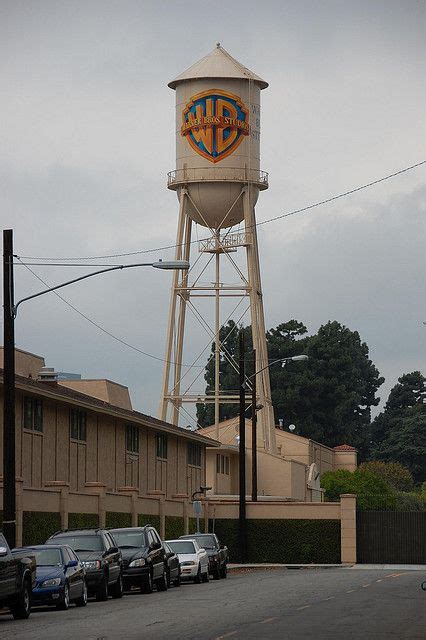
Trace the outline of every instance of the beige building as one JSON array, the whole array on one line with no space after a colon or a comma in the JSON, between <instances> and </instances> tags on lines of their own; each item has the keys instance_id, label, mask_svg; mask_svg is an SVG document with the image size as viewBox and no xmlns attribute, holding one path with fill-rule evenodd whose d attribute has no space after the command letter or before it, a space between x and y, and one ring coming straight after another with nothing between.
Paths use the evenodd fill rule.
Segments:
<instances>
[{"instance_id":1,"label":"beige building","mask_svg":"<svg viewBox=\"0 0 426 640\"><path fill-rule=\"evenodd\" d=\"M320 478L325 471L341 469L355 470L357 465L357 451L347 444L332 448L276 427L277 454L270 453L259 447L257 452L258 484L258 496L282 497L290 500L303 501L322 501L322 491L320 487ZM239 491L238 446L239 434L239 418L232 418L219 424L219 435L220 447L207 447L206 472L207 485L212 486L212 493L221 496L235 496ZM251 494L251 466L252 460L251 437L251 420L246 420L246 449L247 479L246 486L247 494ZM212 425L197 432L209 437L213 436L217 437L217 425Z\"/></svg>"},{"instance_id":2,"label":"beige building","mask_svg":"<svg viewBox=\"0 0 426 640\"><path fill-rule=\"evenodd\" d=\"M53 486L66 485L71 492L84 493L100 487L109 492L136 490L139 496L161 495L165 500L186 499L205 482L206 446L214 447L215 442L202 434L186 430L133 410L127 387L107 380L58 380L44 365L44 358L16 349L16 474L22 481L23 489L42 489ZM3 349L0 349L0 403L3 404ZM3 441L0 437L0 476L2 475ZM0 415L1 433L3 416L1 410Z\"/></svg>"}]
</instances>

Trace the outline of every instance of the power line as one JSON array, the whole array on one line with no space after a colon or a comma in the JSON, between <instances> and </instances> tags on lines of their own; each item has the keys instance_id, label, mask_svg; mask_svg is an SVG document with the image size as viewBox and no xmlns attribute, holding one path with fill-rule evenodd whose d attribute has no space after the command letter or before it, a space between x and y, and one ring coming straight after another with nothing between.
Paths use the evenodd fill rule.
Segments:
<instances>
[{"instance_id":1,"label":"power line","mask_svg":"<svg viewBox=\"0 0 426 640\"><path fill-rule=\"evenodd\" d=\"M75 312L99 330L121 344L131 349L140 354L160 362L175 365L176 363L154 355L144 351L141 349L129 343L123 339L113 334L85 314L76 307L56 291L53 291L54 294L63 302ZM34 277L47 287L50 287L49 283L42 278L29 267L27 263L19 263L26 268ZM190 365L181 363L181 366L191 368L200 368L204 370L205 366L197 365ZM19 256L17 260L20 260Z\"/></svg>"},{"instance_id":2,"label":"power line","mask_svg":"<svg viewBox=\"0 0 426 640\"><path fill-rule=\"evenodd\" d=\"M274 217L256 223L246 228L257 227L304 212L348 196L378 184L405 173L425 164L426 160L424 160L354 188L328 198ZM156 248L139 250L128 252L105 255L70 257L50 257L28 256L19 256L24 259L29 259L50 261L57 260L82 260L109 259L163 251L176 248L183 245L172 244ZM200 240L192 240L190 244L195 244ZM201 240L209 240L209 238L202 238Z\"/></svg>"}]
</instances>

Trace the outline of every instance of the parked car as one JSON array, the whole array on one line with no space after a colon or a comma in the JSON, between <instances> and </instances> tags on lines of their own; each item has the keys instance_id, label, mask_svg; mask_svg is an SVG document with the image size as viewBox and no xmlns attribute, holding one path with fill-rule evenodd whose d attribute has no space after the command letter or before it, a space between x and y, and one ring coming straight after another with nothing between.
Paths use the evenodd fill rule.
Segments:
<instances>
[{"instance_id":1,"label":"parked car","mask_svg":"<svg viewBox=\"0 0 426 640\"><path fill-rule=\"evenodd\" d=\"M12 550L13 555L21 551L35 555L36 561L36 582L32 592L32 605L51 605L66 611L72 601L79 607L87 606L87 595L86 572L82 563L70 547L62 545L36 545L19 549Z\"/></svg>"},{"instance_id":2,"label":"parked car","mask_svg":"<svg viewBox=\"0 0 426 640\"><path fill-rule=\"evenodd\" d=\"M163 545L165 553L165 561L167 576L167 583L169 588L173 582L173 586L180 586L181 582L181 572L179 559L176 553L170 547L167 542L163 542Z\"/></svg>"},{"instance_id":3,"label":"parked car","mask_svg":"<svg viewBox=\"0 0 426 640\"><path fill-rule=\"evenodd\" d=\"M24 551L19 552L12 554L4 536L0 531L0 607L8 607L15 619L25 619L29 617L31 608L31 600L32 590L35 584L36 570L36 562L34 554Z\"/></svg>"},{"instance_id":4,"label":"parked car","mask_svg":"<svg viewBox=\"0 0 426 640\"><path fill-rule=\"evenodd\" d=\"M60 531L54 534L46 541L46 545L65 545L71 547L81 561L86 571L86 580L89 595L94 595L98 601L106 601L110 593L113 598L121 598L123 594L122 557L116 542L110 533L103 529L77 529Z\"/></svg>"},{"instance_id":5,"label":"parked car","mask_svg":"<svg viewBox=\"0 0 426 640\"><path fill-rule=\"evenodd\" d=\"M205 582L209 582L209 575L208 558L206 550L201 548L196 540L192 539L179 539L175 540L169 540L165 541L178 556L181 569L181 579L191 579L196 583Z\"/></svg>"},{"instance_id":6,"label":"parked car","mask_svg":"<svg viewBox=\"0 0 426 640\"><path fill-rule=\"evenodd\" d=\"M220 544L219 540L215 533L208 533L204 534L200 533L190 535L180 536L181 539L194 539L198 542L199 546L205 549L207 553L209 561L209 572L216 579L227 578L227 572L228 550L226 546Z\"/></svg>"},{"instance_id":7,"label":"parked car","mask_svg":"<svg viewBox=\"0 0 426 640\"><path fill-rule=\"evenodd\" d=\"M151 593L155 584L158 590L165 591L168 587L164 548L156 529L149 524L143 527L123 528L110 530L122 554L123 560L123 581L126 589L134 585L139 587L143 593Z\"/></svg>"}]
</instances>

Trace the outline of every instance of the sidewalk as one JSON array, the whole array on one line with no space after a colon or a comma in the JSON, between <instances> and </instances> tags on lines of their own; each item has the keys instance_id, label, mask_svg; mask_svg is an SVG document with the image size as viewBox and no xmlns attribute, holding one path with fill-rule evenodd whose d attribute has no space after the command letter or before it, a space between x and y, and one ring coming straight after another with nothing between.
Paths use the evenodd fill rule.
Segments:
<instances>
[{"instance_id":1,"label":"sidewalk","mask_svg":"<svg viewBox=\"0 0 426 640\"><path fill-rule=\"evenodd\" d=\"M398 571L423 571L426 575L426 565L398 564L356 564L352 565L332 564L290 564L268 563L251 563L241 564L231 563L227 565L229 571L247 570L278 569L323 569L336 568L356 570L383 570L387 571L391 570Z\"/></svg>"}]
</instances>

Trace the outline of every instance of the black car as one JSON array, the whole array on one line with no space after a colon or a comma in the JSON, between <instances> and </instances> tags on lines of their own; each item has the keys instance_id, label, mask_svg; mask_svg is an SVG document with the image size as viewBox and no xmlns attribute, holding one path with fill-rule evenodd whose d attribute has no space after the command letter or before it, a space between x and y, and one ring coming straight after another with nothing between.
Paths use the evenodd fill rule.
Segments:
<instances>
[{"instance_id":1,"label":"black car","mask_svg":"<svg viewBox=\"0 0 426 640\"><path fill-rule=\"evenodd\" d=\"M48 545L37 545L14 550L12 553L24 551L33 554L36 559L36 582L32 592L32 605L52 605L59 609L65 610L69 608L70 603L74 602L79 608L87 605L87 595L86 574L84 566L70 547L62 545Z\"/></svg>"},{"instance_id":2,"label":"black car","mask_svg":"<svg viewBox=\"0 0 426 640\"><path fill-rule=\"evenodd\" d=\"M227 578L227 572L228 550L226 546L222 546L215 533L208 533L204 534L200 533L196 533L190 535L180 536L180 538L189 539L195 539L198 543L198 545L206 550L209 561L209 573L216 579Z\"/></svg>"},{"instance_id":3,"label":"black car","mask_svg":"<svg viewBox=\"0 0 426 640\"><path fill-rule=\"evenodd\" d=\"M165 550L156 529L149 524L142 527L114 529L110 531L117 543L123 558L123 581L126 589L136 585L144 593L151 593L155 584L158 590L163 591L167 590L167 570L165 562Z\"/></svg>"},{"instance_id":4,"label":"black car","mask_svg":"<svg viewBox=\"0 0 426 640\"><path fill-rule=\"evenodd\" d=\"M167 574L167 583L169 588L173 582L173 586L180 586L181 582L181 576L179 559L176 553L170 547L167 542L163 541L163 545L165 553L165 562Z\"/></svg>"},{"instance_id":5,"label":"black car","mask_svg":"<svg viewBox=\"0 0 426 640\"><path fill-rule=\"evenodd\" d=\"M89 595L95 595L97 600L102 601L107 600L109 593L114 598L121 598L123 594L122 557L115 540L108 531L101 529L77 529L56 532L45 543L49 545L66 545L71 547L81 561L86 571L86 579Z\"/></svg>"}]
</instances>

